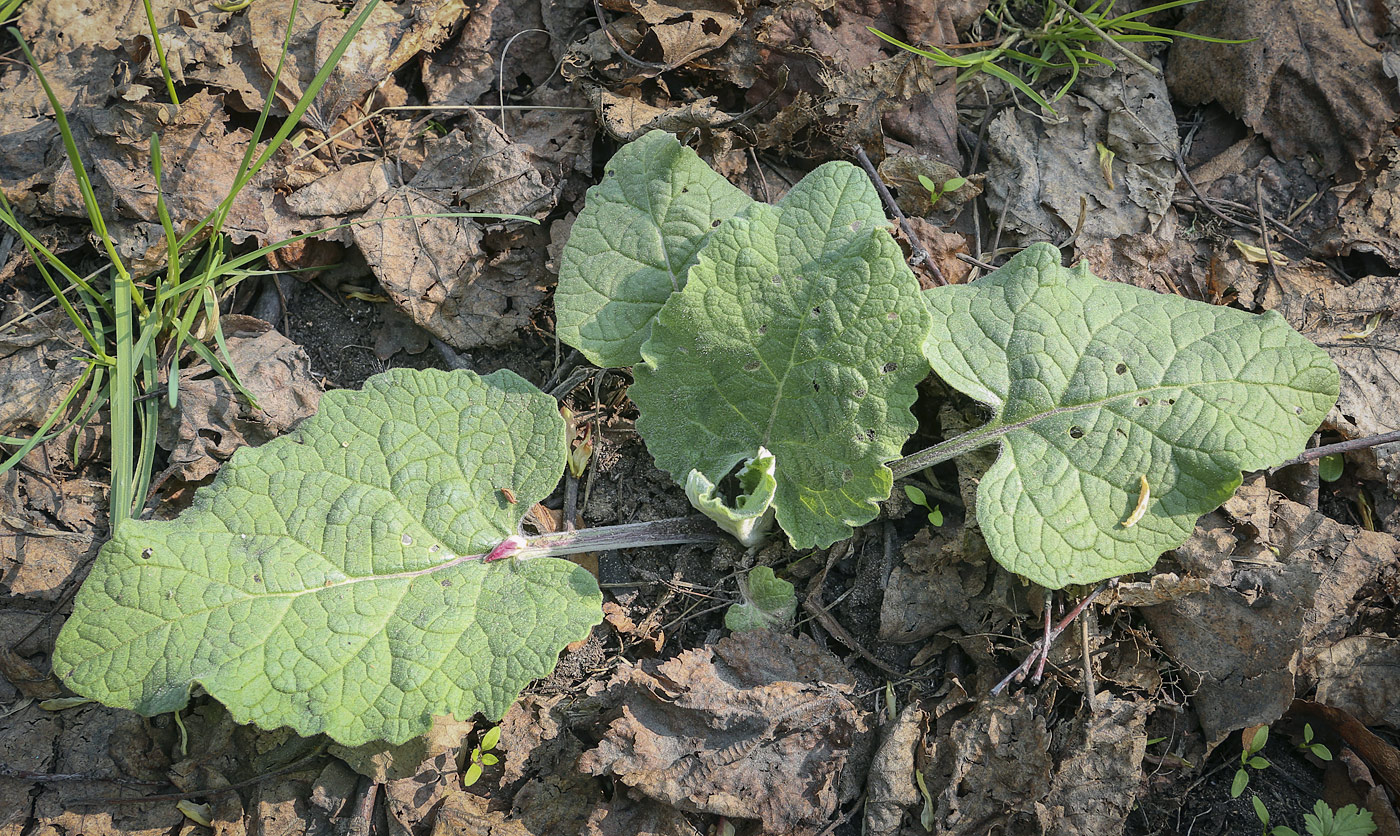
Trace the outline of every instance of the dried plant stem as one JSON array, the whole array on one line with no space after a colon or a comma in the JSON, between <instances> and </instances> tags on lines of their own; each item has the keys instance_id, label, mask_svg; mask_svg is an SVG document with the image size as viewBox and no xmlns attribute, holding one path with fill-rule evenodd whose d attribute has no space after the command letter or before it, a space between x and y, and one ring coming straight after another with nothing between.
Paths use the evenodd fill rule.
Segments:
<instances>
[{"instance_id":1,"label":"dried plant stem","mask_svg":"<svg viewBox=\"0 0 1400 836\"><path fill-rule=\"evenodd\" d=\"M918 237L913 231L906 217L900 209L863 148L858 146L853 149L857 159L872 181L878 193L888 209L896 218L908 240L913 254L911 265L926 264L936 284L940 286L949 284Z\"/></svg>"}]
</instances>

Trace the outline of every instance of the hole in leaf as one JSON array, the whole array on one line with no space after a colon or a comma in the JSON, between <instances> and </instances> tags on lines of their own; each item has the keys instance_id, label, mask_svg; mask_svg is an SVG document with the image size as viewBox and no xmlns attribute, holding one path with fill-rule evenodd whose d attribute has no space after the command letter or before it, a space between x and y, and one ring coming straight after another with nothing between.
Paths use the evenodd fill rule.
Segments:
<instances>
[{"instance_id":1,"label":"hole in leaf","mask_svg":"<svg viewBox=\"0 0 1400 836\"><path fill-rule=\"evenodd\" d=\"M780 276L774 275L771 280L774 285L782 285L782 279Z\"/></svg>"},{"instance_id":2,"label":"hole in leaf","mask_svg":"<svg viewBox=\"0 0 1400 836\"><path fill-rule=\"evenodd\" d=\"M1170 406L1175 404L1175 398L1165 399L1160 401L1161 404Z\"/></svg>"},{"instance_id":3,"label":"hole in leaf","mask_svg":"<svg viewBox=\"0 0 1400 836\"><path fill-rule=\"evenodd\" d=\"M1148 405L1148 399L1143 396L1139 396L1135 401L1135 405L1141 407Z\"/></svg>"},{"instance_id":4,"label":"hole in leaf","mask_svg":"<svg viewBox=\"0 0 1400 836\"><path fill-rule=\"evenodd\" d=\"M149 559L153 555L154 551L153 547L148 547L142 550L141 555L142 559Z\"/></svg>"},{"instance_id":5,"label":"hole in leaf","mask_svg":"<svg viewBox=\"0 0 1400 836\"><path fill-rule=\"evenodd\" d=\"M616 175L616 171L614 170L607 170L605 175L611 177Z\"/></svg>"},{"instance_id":6,"label":"hole in leaf","mask_svg":"<svg viewBox=\"0 0 1400 836\"><path fill-rule=\"evenodd\" d=\"M257 574L252 576L253 583L263 583L261 576Z\"/></svg>"},{"instance_id":7,"label":"hole in leaf","mask_svg":"<svg viewBox=\"0 0 1400 836\"><path fill-rule=\"evenodd\" d=\"M864 398L868 391L864 388L857 388L853 393L857 399Z\"/></svg>"},{"instance_id":8,"label":"hole in leaf","mask_svg":"<svg viewBox=\"0 0 1400 836\"><path fill-rule=\"evenodd\" d=\"M814 391L819 392L821 391L819 385L815 379L812 383L814 390Z\"/></svg>"},{"instance_id":9,"label":"hole in leaf","mask_svg":"<svg viewBox=\"0 0 1400 836\"><path fill-rule=\"evenodd\" d=\"M854 220L850 225L850 229L853 231L858 231L861 227L861 220Z\"/></svg>"},{"instance_id":10,"label":"hole in leaf","mask_svg":"<svg viewBox=\"0 0 1400 836\"><path fill-rule=\"evenodd\" d=\"M1076 425L1071 427L1069 430L1069 434L1072 439L1081 439L1085 434L1084 430L1080 427Z\"/></svg>"},{"instance_id":11,"label":"hole in leaf","mask_svg":"<svg viewBox=\"0 0 1400 836\"><path fill-rule=\"evenodd\" d=\"M445 579L440 582L442 587L447 588L452 586L452 581Z\"/></svg>"},{"instance_id":12,"label":"hole in leaf","mask_svg":"<svg viewBox=\"0 0 1400 836\"><path fill-rule=\"evenodd\" d=\"M897 363L892 361L883 365L881 369L882 373L889 374L897 369Z\"/></svg>"},{"instance_id":13,"label":"hole in leaf","mask_svg":"<svg viewBox=\"0 0 1400 836\"><path fill-rule=\"evenodd\" d=\"M761 365L758 360L753 360L744 366L744 370L750 372L756 371Z\"/></svg>"},{"instance_id":14,"label":"hole in leaf","mask_svg":"<svg viewBox=\"0 0 1400 836\"><path fill-rule=\"evenodd\" d=\"M1296 415L1302 415L1303 411L1302 407L1294 405L1293 409Z\"/></svg>"},{"instance_id":15,"label":"hole in leaf","mask_svg":"<svg viewBox=\"0 0 1400 836\"><path fill-rule=\"evenodd\" d=\"M853 472L848 468L843 471L842 475L843 481L848 482L853 479Z\"/></svg>"},{"instance_id":16,"label":"hole in leaf","mask_svg":"<svg viewBox=\"0 0 1400 836\"><path fill-rule=\"evenodd\" d=\"M688 192L688 186L686 186L681 189L681 193L683 194L687 194Z\"/></svg>"},{"instance_id":17,"label":"hole in leaf","mask_svg":"<svg viewBox=\"0 0 1400 836\"><path fill-rule=\"evenodd\" d=\"M717 227L721 224L721 220L717 219L712 222L712 228L716 228Z\"/></svg>"},{"instance_id":18,"label":"hole in leaf","mask_svg":"<svg viewBox=\"0 0 1400 836\"><path fill-rule=\"evenodd\" d=\"M1115 428L1115 432L1121 436L1126 438L1127 434L1120 428Z\"/></svg>"},{"instance_id":19,"label":"hole in leaf","mask_svg":"<svg viewBox=\"0 0 1400 836\"><path fill-rule=\"evenodd\" d=\"M760 335L765 335L769 327L765 325L762 325L757 328L757 333Z\"/></svg>"},{"instance_id":20,"label":"hole in leaf","mask_svg":"<svg viewBox=\"0 0 1400 836\"><path fill-rule=\"evenodd\" d=\"M811 310L811 314L814 319L819 317L821 312L820 307L815 307Z\"/></svg>"},{"instance_id":21,"label":"hole in leaf","mask_svg":"<svg viewBox=\"0 0 1400 836\"><path fill-rule=\"evenodd\" d=\"M872 429L867 429L864 433L865 439L870 442L874 441L876 436L876 432Z\"/></svg>"},{"instance_id":22,"label":"hole in leaf","mask_svg":"<svg viewBox=\"0 0 1400 836\"><path fill-rule=\"evenodd\" d=\"M412 545L413 539L410 534L404 533L401 538L401 544L407 546Z\"/></svg>"},{"instance_id":23,"label":"hole in leaf","mask_svg":"<svg viewBox=\"0 0 1400 836\"><path fill-rule=\"evenodd\" d=\"M891 311L886 314L887 321L894 321L898 319L898 313Z\"/></svg>"},{"instance_id":24,"label":"hole in leaf","mask_svg":"<svg viewBox=\"0 0 1400 836\"><path fill-rule=\"evenodd\" d=\"M1127 367L1124 363L1120 363L1116 365L1115 370L1116 374L1121 375L1125 374L1127 371Z\"/></svg>"}]
</instances>

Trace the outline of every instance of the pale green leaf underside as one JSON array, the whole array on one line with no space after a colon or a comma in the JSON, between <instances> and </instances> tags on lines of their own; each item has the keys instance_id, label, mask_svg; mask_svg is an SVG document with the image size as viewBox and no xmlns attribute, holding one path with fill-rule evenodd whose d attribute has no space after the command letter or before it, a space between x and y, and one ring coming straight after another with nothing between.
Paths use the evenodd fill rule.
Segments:
<instances>
[{"instance_id":1,"label":"pale green leaf underside","mask_svg":"<svg viewBox=\"0 0 1400 836\"><path fill-rule=\"evenodd\" d=\"M725 627L735 632L759 629L780 629L791 623L796 611L796 601L793 583L776 577L770 566L757 566L750 571L743 586L743 601L730 606L725 615Z\"/></svg>"},{"instance_id":2,"label":"pale green leaf underside","mask_svg":"<svg viewBox=\"0 0 1400 836\"><path fill-rule=\"evenodd\" d=\"M776 207L760 204L722 224L710 237L685 288L664 305L646 345L630 394L640 409L637 427L658 465L681 481L695 468L715 483L764 446L774 454L777 486L774 505L777 520L796 547L828 546L875 516L893 481L885 462L895 458L917 424L909 410L928 367L919 349L929 324L916 281L889 233L881 205L866 175L847 163L830 163L809 174Z\"/></svg>"},{"instance_id":3,"label":"pale green leaf underside","mask_svg":"<svg viewBox=\"0 0 1400 836\"><path fill-rule=\"evenodd\" d=\"M604 179L587 192L585 209L578 215L563 253L555 300L558 336L600 367L630 366L641 360L640 349L660 308L674 292L683 287L697 253L716 223L748 207L753 201L666 132L656 130L623 147L606 166Z\"/></svg>"},{"instance_id":4,"label":"pale green leaf underside","mask_svg":"<svg viewBox=\"0 0 1400 836\"><path fill-rule=\"evenodd\" d=\"M428 730L433 715L499 717L529 681L551 672L561 647L584 636L599 618L601 598L593 576L571 562L546 558L485 564L477 557L516 531L521 515L555 487L565 461L564 427L555 402L514 374L396 370L367 380L363 392L328 392L318 413L291 435L237 453L180 518L167 522L130 521L102 551L57 642L52 668L75 692L149 715L180 709L196 684L223 703L238 721L310 735L323 732L347 746L383 739L397 744ZM506 502L501 489L512 490L519 504Z\"/></svg>"},{"instance_id":5,"label":"pale green leaf underside","mask_svg":"<svg viewBox=\"0 0 1400 836\"><path fill-rule=\"evenodd\" d=\"M936 372L952 386L995 408L988 426L968 434L969 441L1000 439L1002 454L980 482L976 516L994 556L1004 567L1051 589L1149 569L1162 552L1185 542L1199 516L1221 505L1241 483L1241 471L1267 468L1297 455L1338 397L1338 372L1325 353L1292 330L1276 313L1256 315L1099 280L1084 266L1062 268L1058 249L1038 243L974 285L937 288L924 293L934 319L925 350ZM1145 475L1151 492L1145 515L1131 527L1123 526L1140 499L1140 478Z\"/></svg>"}]
</instances>

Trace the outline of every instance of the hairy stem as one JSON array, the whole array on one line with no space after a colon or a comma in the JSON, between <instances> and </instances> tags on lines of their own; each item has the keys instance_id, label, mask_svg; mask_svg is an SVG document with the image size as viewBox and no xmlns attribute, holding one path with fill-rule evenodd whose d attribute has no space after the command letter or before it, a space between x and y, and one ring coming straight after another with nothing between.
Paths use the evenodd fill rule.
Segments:
<instances>
[{"instance_id":1,"label":"hairy stem","mask_svg":"<svg viewBox=\"0 0 1400 836\"><path fill-rule=\"evenodd\" d=\"M899 479L992 443L1006 433L1015 428L1019 425L987 425L962 434L890 463L889 466L895 479Z\"/></svg>"},{"instance_id":2,"label":"hairy stem","mask_svg":"<svg viewBox=\"0 0 1400 836\"><path fill-rule=\"evenodd\" d=\"M703 516L688 516L646 522L560 532L529 537L523 547L502 557L525 559L550 556L555 557L586 552L662 545L723 542L728 537Z\"/></svg>"}]
</instances>

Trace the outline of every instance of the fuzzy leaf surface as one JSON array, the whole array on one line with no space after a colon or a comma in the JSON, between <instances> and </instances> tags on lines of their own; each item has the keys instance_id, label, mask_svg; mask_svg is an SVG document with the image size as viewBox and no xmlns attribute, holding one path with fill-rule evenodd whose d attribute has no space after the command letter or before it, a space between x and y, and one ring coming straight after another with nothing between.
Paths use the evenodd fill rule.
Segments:
<instances>
[{"instance_id":1,"label":"fuzzy leaf surface","mask_svg":"<svg viewBox=\"0 0 1400 836\"><path fill-rule=\"evenodd\" d=\"M606 166L604 180L587 191L585 207L577 217L562 255L555 301L558 336L600 367L629 366L641 361L640 347L647 338L656 315L672 294L684 287L697 253L717 223L749 207L754 201L702 162L696 153L658 129L623 147Z\"/></svg>"},{"instance_id":2,"label":"fuzzy leaf surface","mask_svg":"<svg viewBox=\"0 0 1400 836\"><path fill-rule=\"evenodd\" d=\"M893 484L887 463L917 426L910 408L928 368L920 350L929 323L916 280L889 232L881 204L866 175L847 163L828 163L808 175L776 205L760 204L720 224L701 252L688 284L661 309L630 392L641 413L636 425L658 465L683 482L693 468L716 484L736 466L766 447L776 459L776 520L796 547L827 546L874 517Z\"/></svg>"},{"instance_id":3,"label":"fuzzy leaf surface","mask_svg":"<svg viewBox=\"0 0 1400 836\"><path fill-rule=\"evenodd\" d=\"M52 668L75 692L150 716L182 708L198 684L227 707L236 720L269 728L289 726L304 737L323 732L347 746L383 739L396 744L428 731L433 715L500 717L528 681L551 672L561 647L584 636L600 618L601 595L591 574L572 563L552 558L484 563L479 557L516 530L523 513L555 488L565 461L564 425L553 400L507 370L488 375L399 369L370 379L360 392L334 391L324 395L319 412L290 435L237 453L180 517L171 521L130 521L103 549L57 642ZM512 490L519 503L506 501L502 488Z\"/></svg>"},{"instance_id":4,"label":"fuzzy leaf surface","mask_svg":"<svg viewBox=\"0 0 1400 836\"><path fill-rule=\"evenodd\" d=\"M1338 397L1338 371L1330 359L1273 312L1256 315L1099 280L1084 266L1062 268L1058 249L1037 243L973 285L940 287L924 292L934 320L925 351L936 372L950 385L994 408L992 421L965 436L972 447L1000 440L1001 454L977 488L977 518L994 556L1006 568L1050 589L1148 569L1162 552L1186 541L1199 517L1227 500L1241 482L1241 471L1268 468L1297 455ZM1149 487L1145 514L1131 526L1124 525L1144 496L1139 485L1144 475Z\"/></svg>"}]
</instances>

